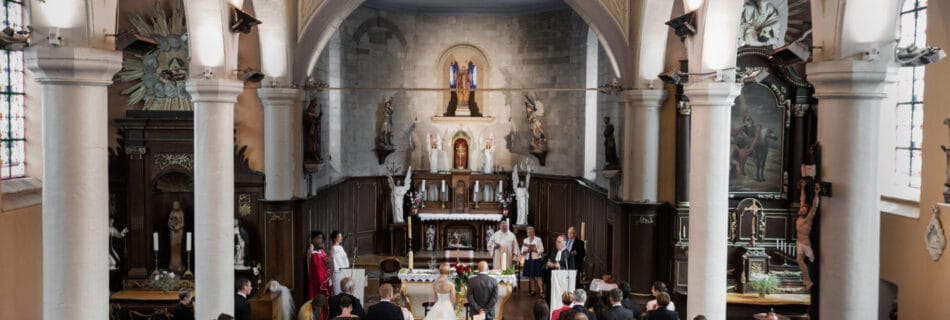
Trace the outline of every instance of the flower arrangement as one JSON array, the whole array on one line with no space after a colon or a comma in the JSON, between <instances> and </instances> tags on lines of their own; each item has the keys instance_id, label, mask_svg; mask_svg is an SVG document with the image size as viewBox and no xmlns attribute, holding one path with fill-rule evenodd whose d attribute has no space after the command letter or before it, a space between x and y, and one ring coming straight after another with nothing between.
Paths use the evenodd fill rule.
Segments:
<instances>
[{"instance_id":1,"label":"flower arrangement","mask_svg":"<svg viewBox=\"0 0 950 320\"><path fill-rule=\"evenodd\" d=\"M456 274L455 281L456 291L462 291L463 286L467 286L467 283L469 279L474 273L470 267L464 263L460 263L457 261L455 265Z\"/></svg>"},{"instance_id":2,"label":"flower arrangement","mask_svg":"<svg viewBox=\"0 0 950 320\"><path fill-rule=\"evenodd\" d=\"M759 297L765 297L765 295L773 293L778 291L780 282L778 278L774 275L770 274L768 275L763 275L755 277L749 281L750 287L755 290L758 291Z\"/></svg>"},{"instance_id":3,"label":"flower arrangement","mask_svg":"<svg viewBox=\"0 0 950 320\"><path fill-rule=\"evenodd\" d=\"M501 206L502 210L502 215L507 216L509 212L508 206L513 200L513 195L511 194L507 194L503 192L499 191L497 195L498 201Z\"/></svg>"},{"instance_id":4,"label":"flower arrangement","mask_svg":"<svg viewBox=\"0 0 950 320\"><path fill-rule=\"evenodd\" d=\"M163 291L163 293L167 293L171 291L176 290L180 287L181 283L181 279L174 273L163 270L159 273L154 273L151 283L151 286L156 289Z\"/></svg>"},{"instance_id":5,"label":"flower arrangement","mask_svg":"<svg viewBox=\"0 0 950 320\"><path fill-rule=\"evenodd\" d=\"M423 193L419 191L415 191L407 194L407 197L409 197L409 203L411 210L413 214L417 214L419 210L424 207L423 197Z\"/></svg>"}]
</instances>

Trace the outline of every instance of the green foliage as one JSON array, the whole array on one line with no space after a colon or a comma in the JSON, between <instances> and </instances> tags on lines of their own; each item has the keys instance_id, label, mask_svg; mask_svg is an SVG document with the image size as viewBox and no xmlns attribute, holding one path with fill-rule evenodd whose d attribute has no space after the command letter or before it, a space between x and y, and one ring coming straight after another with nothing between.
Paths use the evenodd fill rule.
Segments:
<instances>
[{"instance_id":1,"label":"green foliage","mask_svg":"<svg viewBox=\"0 0 950 320\"><path fill-rule=\"evenodd\" d=\"M765 276L756 277L749 281L750 287L757 291L761 294L771 294L777 292L779 287L780 281L775 275L770 274Z\"/></svg>"}]
</instances>

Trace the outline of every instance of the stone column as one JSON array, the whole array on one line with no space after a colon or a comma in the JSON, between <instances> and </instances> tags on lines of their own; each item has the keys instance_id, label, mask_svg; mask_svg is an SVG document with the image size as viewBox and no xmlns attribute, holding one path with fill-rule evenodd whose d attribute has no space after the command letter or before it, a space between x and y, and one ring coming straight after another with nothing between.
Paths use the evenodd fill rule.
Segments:
<instances>
[{"instance_id":1,"label":"stone column","mask_svg":"<svg viewBox=\"0 0 950 320\"><path fill-rule=\"evenodd\" d=\"M689 173L690 127L691 107L688 101L677 101L676 131L676 175L675 179L676 187L676 196L675 194L676 207L688 207L689 201Z\"/></svg>"},{"instance_id":2,"label":"stone column","mask_svg":"<svg viewBox=\"0 0 950 320\"><path fill-rule=\"evenodd\" d=\"M196 319L214 319L221 313L234 314L234 238L233 234L234 208L234 108L238 96L244 89L243 83L235 80L215 79L191 79L186 82L186 91L191 95L194 106L194 148L195 246L195 288L201 298L196 305Z\"/></svg>"},{"instance_id":3,"label":"stone column","mask_svg":"<svg viewBox=\"0 0 950 320\"><path fill-rule=\"evenodd\" d=\"M295 162L295 155L303 146L294 143L294 114L298 109L298 99L300 90L292 88L259 88L258 93L264 109L264 144L265 148L264 161L264 170L266 179L265 194L265 200L290 200L294 195L295 186L297 182L294 174L296 166L303 165Z\"/></svg>"},{"instance_id":4,"label":"stone column","mask_svg":"<svg viewBox=\"0 0 950 320\"><path fill-rule=\"evenodd\" d=\"M622 158L623 180L623 201L639 201L654 202L658 200L659 146L660 108L665 100L666 94L665 90L659 89L651 89L624 91L624 98L627 107L624 119L624 146Z\"/></svg>"},{"instance_id":5,"label":"stone column","mask_svg":"<svg viewBox=\"0 0 950 320\"><path fill-rule=\"evenodd\" d=\"M832 196L821 198L819 221L821 242L819 262L821 275L820 318L825 319L875 319L878 315L880 216L878 207L879 197L877 179L879 124L881 102L886 96L884 83L887 73L886 64L882 61L860 61L840 60L811 63L807 66L808 77L815 87L815 95L818 99L818 139L822 145L819 172L819 178L834 185Z\"/></svg>"},{"instance_id":6,"label":"stone column","mask_svg":"<svg viewBox=\"0 0 950 320\"><path fill-rule=\"evenodd\" d=\"M108 139L107 86L111 84L113 75L121 69L122 57L121 52L87 48L47 47L34 47L25 53L26 66L35 73L36 81L42 85L43 119L43 163L44 171L42 196L43 278L42 286L44 311L44 319L74 318L79 319L107 319L109 314L108 209Z\"/></svg>"},{"instance_id":7,"label":"stone column","mask_svg":"<svg viewBox=\"0 0 950 320\"><path fill-rule=\"evenodd\" d=\"M732 82L705 82L689 83L685 88L685 94L689 97L691 112L689 179L690 207L689 211L688 286L687 311L689 320L700 313L711 319L726 319L727 264L729 157L731 107L742 86Z\"/></svg>"}]
</instances>

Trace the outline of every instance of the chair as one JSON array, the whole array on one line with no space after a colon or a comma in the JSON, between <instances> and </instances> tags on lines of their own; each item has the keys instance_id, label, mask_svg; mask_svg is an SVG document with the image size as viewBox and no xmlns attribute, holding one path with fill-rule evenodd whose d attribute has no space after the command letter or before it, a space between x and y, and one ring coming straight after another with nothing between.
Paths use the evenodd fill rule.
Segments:
<instances>
[{"instance_id":1,"label":"chair","mask_svg":"<svg viewBox=\"0 0 950 320\"><path fill-rule=\"evenodd\" d=\"M398 277L398 273L401 268L401 262L397 259L393 257L389 257L380 261L379 268L381 273L380 278L380 285L388 283L392 285L394 289L398 289L401 285L401 281Z\"/></svg>"},{"instance_id":2,"label":"chair","mask_svg":"<svg viewBox=\"0 0 950 320\"><path fill-rule=\"evenodd\" d=\"M425 301L427 302L423 302L422 305L424 309L424 315L428 316L427 315L430 309L435 303L436 302L429 301Z\"/></svg>"}]
</instances>

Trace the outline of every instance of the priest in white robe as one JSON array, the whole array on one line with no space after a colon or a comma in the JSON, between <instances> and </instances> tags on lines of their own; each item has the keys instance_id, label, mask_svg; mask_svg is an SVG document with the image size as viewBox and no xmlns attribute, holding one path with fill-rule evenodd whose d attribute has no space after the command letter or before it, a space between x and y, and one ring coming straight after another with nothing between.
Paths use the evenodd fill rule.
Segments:
<instances>
[{"instance_id":1,"label":"priest in white robe","mask_svg":"<svg viewBox=\"0 0 950 320\"><path fill-rule=\"evenodd\" d=\"M494 233L490 238L487 245L489 252L491 252L493 257L492 269L502 269L502 261L507 260L505 265L506 269L512 267L512 261L517 261L517 257L520 253L517 239L514 233L509 231L509 227L507 221L502 221L500 224L500 230Z\"/></svg>"}]
</instances>

